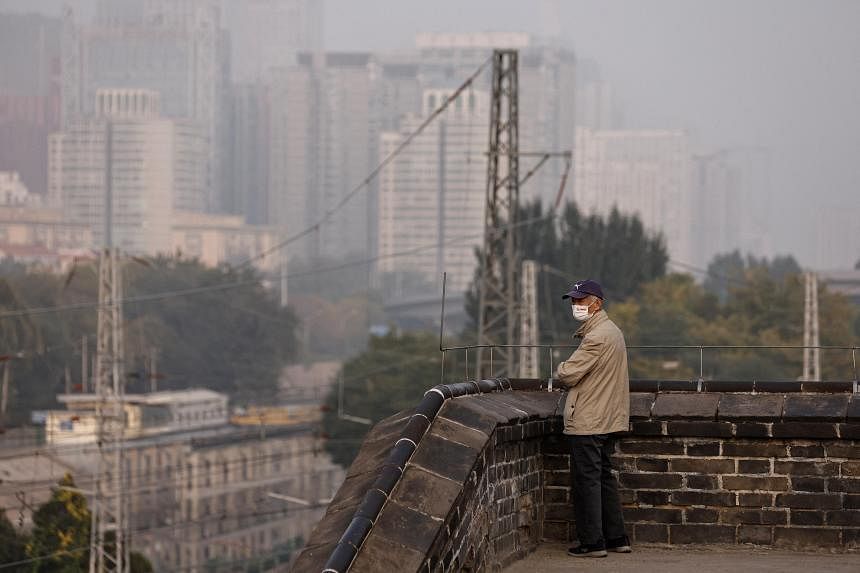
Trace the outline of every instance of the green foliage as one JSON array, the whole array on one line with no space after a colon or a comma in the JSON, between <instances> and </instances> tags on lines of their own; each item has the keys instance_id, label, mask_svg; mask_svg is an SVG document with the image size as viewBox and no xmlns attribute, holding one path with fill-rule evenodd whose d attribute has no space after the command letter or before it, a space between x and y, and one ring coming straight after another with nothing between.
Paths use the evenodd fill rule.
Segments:
<instances>
[{"instance_id":1,"label":"green foliage","mask_svg":"<svg viewBox=\"0 0 860 573\"><path fill-rule=\"evenodd\" d=\"M58 487L53 489L51 497L47 502L38 507L33 516L33 531L28 535L20 534L7 519L4 512L0 517L0 563L31 560L31 562L9 570L34 573L84 573L89 570L89 549L92 518L85 497L75 491L75 481L69 473L58 482ZM130 573L153 573L153 568L148 559L138 552L132 551L130 555Z\"/></svg>"},{"instance_id":2,"label":"green foliage","mask_svg":"<svg viewBox=\"0 0 860 573\"><path fill-rule=\"evenodd\" d=\"M27 546L27 553L30 558L42 558L33 563L31 571L49 573L78 573L88 570L91 516L85 497L78 493L65 488L75 488L75 482L67 473L59 482L59 487L54 489L50 500L41 506L33 515L34 528Z\"/></svg>"},{"instance_id":3,"label":"green foliage","mask_svg":"<svg viewBox=\"0 0 860 573\"><path fill-rule=\"evenodd\" d=\"M777 256L773 260L769 260L765 257L759 259L751 255L744 258L738 250L728 253L716 255L708 266L708 273L705 279L704 286L707 291L716 295L724 302L729 294L729 290L732 285L742 284L746 277L748 272L757 269L764 270L773 280L780 281L788 276L799 274L801 270L800 266L792 256Z\"/></svg>"},{"instance_id":4,"label":"green foliage","mask_svg":"<svg viewBox=\"0 0 860 573\"><path fill-rule=\"evenodd\" d=\"M26 537L19 532L8 519L5 509L0 508L0 564L4 563L6 564L21 561L28 559L26 549ZM13 572L26 570L26 566L22 565L14 568L10 567L9 571Z\"/></svg>"},{"instance_id":5,"label":"green foliage","mask_svg":"<svg viewBox=\"0 0 860 573\"><path fill-rule=\"evenodd\" d=\"M346 415L368 418L375 423L401 410L413 407L418 403L426 390L438 382L440 369L440 353L438 347L438 338L428 333L417 333L398 336L392 334L382 337L372 337L366 352L346 362L338 376L343 376L343 411ZM356 422L338 418L339 389L336 384L326 400L323 426L329 438L325 447L336 463L346 467L352 462L369 427Z\"/></svg>"},{"instance_id":6,"label":"green foliage","mask_svg":"<svg viewBox=\"0 0 860 573\"><path fill-rule=\"evenodd\" d=\"M756 264L745 264L742 271L735 271L721 302L719 290L697 284L687 275L668 275L643 286L640 295L612 308L612 317L625 333L628 346L646 345L783 346L802 345L803 286L802 275L779 272L779 268L792 268L787 257L778 264L760 261ZM703 354L704 379L750 380L755 379L796 379L802 372L802 351L795 349L712 349ZM645 350L629 349L631 377L689 379L699 377L699 350ZM819 309L822 345L842 346L860 344L860 337L854 329L860 311L843 296L820 288ZM822 379L850 380L854 377L850 351L824 350L821 355ZM716 258L717 263L742 259L731 255Z\"/></svg>"},{"instance_id":7,"label":"green foliage","mask_svg":"<svg viewBox=\"0 0 860 573\"><path fill-rule=\"evenodd\" d=\"M571 324L564 318L560 318L560 312L566 308L560 298L574 280L588 278L601 282L607 301L621 301L633 295L642 284L665 274L668 257L662 237L647 232L636 215L623 215L615 209L606 217L582 214L573 202L567 203L558 219L549 218L550 212L542 207L541 202L534 202L522 208L518 216L520 221L533 221L519 228L520 238L524 258L534 260L545 266L538 276L539 322L542 342L565 340L569 337ZM479 270L477 268L475 279L466 297L466 310L471 320L467 330L467 338L475 329L477 325Z\"/></svg>"},{"instance_id":8,"label":"green foliage","mask_svg":"<svg viewBox=\"0 0 860 573\"><path fill-rule=\"evenodd\" d=\"M277 390L277 379L282 368L297 355L297 342L294 332L298 323L291 310L280 307L272 292L264 288L257 274L250 269L238 270L229 267L207 268L196 262L169 258L156 258L149 267L127 264L128 296L234 283L246 283L238 287L164 299L156 303L132 303L125 306L128 328L127 349L141 367L151 345L159 348L160 369L168 376L161 387L173 389L204 385L211 389L228 393L236 402L244 404L272 400Z\"/></svg>"},{"instance_id":9,"label":"green foliage","mask_svg":"<svg viewBox=\"0 0 860 573\"><path fill-rule=\"evenodd\" d=\"M133 393L147 388L146 363L152 347L159 351L158 370L166 377L158 382L161 390L203 386L230 394L236 403L264 402L274 396L282 367L296 358L298 347L295 332L298 322L291 309L283 309L255 271L205 267L197 261L162 257L142 263L129 261L123 266L127 297L212 286L240 284L229 288L124 305L128 390ZM0 354L22 354L9 362L12 375L10 406L12 424L26 421L30 410L56 407L55 395L64 390L64 370L69 366L75 384L79 384L80 342L83 335L88 336L90 354L95 348L96 310L91 308L0 319ZM97 299L96 264L80 264L69 278L30 269L7 262L0 263L0 312L20 309L87 304Z\"/></svg>"}]
</instances>

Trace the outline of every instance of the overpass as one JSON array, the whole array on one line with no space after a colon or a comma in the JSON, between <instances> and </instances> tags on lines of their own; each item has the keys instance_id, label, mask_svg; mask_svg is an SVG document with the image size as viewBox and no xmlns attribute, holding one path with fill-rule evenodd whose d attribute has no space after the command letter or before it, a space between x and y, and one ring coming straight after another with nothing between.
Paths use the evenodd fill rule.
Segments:
<instances>
[{"instance_id":1,"label":"overpass","mask_svg":"<svg viewBox=\"0 0 860 573\"><path fill-rule=\"evenodd\" d=\"M344 482L295 564L294 572L429 571L498 571L511 566L514 572L546 554L548 543L567 543L575 537L570 490L571 481L570 454L560 429L564 393L546 390L545 382L532 379L497 379L438 385L413 410L401 412L377 424L367 437ZM634 544L651 548L718 546L830 551L849 563L860 563L860 556L849 554L860 549L860 397L853 382L731 382L697 381L630 381L631 431L618 442L615 456L628 530ZM549 561L528 570L553 570Z\"/></svg>"}]
</instances>

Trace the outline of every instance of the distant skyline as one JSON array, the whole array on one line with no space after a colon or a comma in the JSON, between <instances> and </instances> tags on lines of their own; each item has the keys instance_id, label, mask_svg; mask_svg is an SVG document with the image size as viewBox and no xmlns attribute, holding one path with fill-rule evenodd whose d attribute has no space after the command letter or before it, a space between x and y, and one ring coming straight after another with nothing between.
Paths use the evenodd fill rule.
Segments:
<instances>
[{"instance_id":1,"label":"distant skyline","mask_svg":"<svg viewBox=\"0 0 860 573\"><path fill-rule=\"evenodd\" d=\"M613 84L629 127L684 128L690 132L695 151L706 152L735 147L767 148L771 159L772 208L776 211L773 250L795 255L803 265L818 266L814 214L824 209L838 211L850 208L860 215L860 76L860 37L855 28L860 19L860 2L849 0L810 1L796 0L627 0L523 2L496 0L438 0L434 2L375 0L327 0L325 29L326 47L333 50L390 50L410 48L418 31L526 31L537 35L549 31L547 22L556 22L563 43L574 48L579 58L596 60L605 79ZM855 255L848 253L841 266L850 267L860 255L860 234L845 234L845 241L854 243ZM558 18L550 17L552 3L558 7Z\"/></svg>"},{"instance_id":2,"label":"distant skyline","mask_svg":"<svg viewBox=\"0 0 860 573\"><path fill-rule=\"evenodd\" d=\"M605 79L613 84L628 127L682 128L689 131L695 151L706 153L725 148L764 148L769 154L775 228L771 242L775 252L794 254L804 266L820 267L836 266L822 260L820 233L833 234L833 229L817 222L828 219L826 213L860 212L860 82L860 37L855 28L860 19L860 2L853 0L719 0L542 0L530 1L494 0L434 0L325 0L324 35L326 50L390 51L413 48L415 34L424 31L524 31L534 34L557 33L564 44L574 48L579 58L596 60ZM860 231L846 231L823 242L845 246L837 266L850 267L860 255ZM42 9L56 12L63 0L0 0L0 10ZM91 0L71 2L85 9Z\"/></svg>"}]
</instances>

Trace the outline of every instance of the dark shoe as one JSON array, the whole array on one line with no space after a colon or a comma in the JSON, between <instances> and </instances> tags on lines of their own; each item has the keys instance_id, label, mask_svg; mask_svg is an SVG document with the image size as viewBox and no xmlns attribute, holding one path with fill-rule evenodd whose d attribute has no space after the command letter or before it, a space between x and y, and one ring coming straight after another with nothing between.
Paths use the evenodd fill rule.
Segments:
<instances>
[{"instance_id":1,"label":"dark shoe","mask_svg":"<svg viewBox=\"0 0 860 573\"><path fill-rule=\"evenodd\" d=\"M606 557L608 554L603 544L587 545L580 544L576 546L568 549L568 555L576 557Z\"/></svg>"},{"instance_id":2,"label":"dark shoe","mask_svg":"<svg viewBox=\"0 0 860 573\"><path fill-rule=\"evenodd\" d=\"M606 541L606 550L619 553L631 553L632 550L629 539L626 535L615 539Z\"/></svg>"}]
</instances>

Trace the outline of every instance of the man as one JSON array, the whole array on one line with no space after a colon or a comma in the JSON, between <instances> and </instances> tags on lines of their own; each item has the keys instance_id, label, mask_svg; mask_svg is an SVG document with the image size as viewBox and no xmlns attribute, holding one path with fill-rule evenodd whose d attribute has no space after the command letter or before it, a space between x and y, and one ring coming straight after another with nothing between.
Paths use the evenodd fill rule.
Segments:
<instances>
[{"instance_id":1,"label":"man","mask_svg":"<svg viewBox=\"0 0 860 573\"><path fill-rule=\"evenodd\" d=\"M608 550L625 553L631 552L630 543L625 531L617 484L613 475L610 458L614 445L613 433L628 431L629 411L629 382L625 340L622 333L602 309L604 299L601 286L592 279L575 283L573 289L562 297L570 300L574 318L583 323L574 336L582 339L579 346L568 359L560 364L557 371L558 383L568 389L564 413L564 433L570 436L574 480L573 497L575 519L579 545L568 550L569 555L580 557L605 557Z\"/></svg>"}]
</instances>

